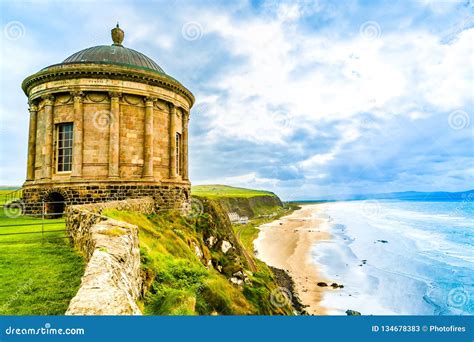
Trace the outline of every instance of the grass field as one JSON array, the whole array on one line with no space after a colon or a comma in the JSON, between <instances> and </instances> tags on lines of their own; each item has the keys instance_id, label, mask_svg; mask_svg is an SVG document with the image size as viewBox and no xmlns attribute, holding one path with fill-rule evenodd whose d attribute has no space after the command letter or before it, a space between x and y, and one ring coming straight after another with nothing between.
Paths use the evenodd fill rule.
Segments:
<instances>
[{"instance_id":1,"label":"grass field","mask_svg":"<svg viewBox=\"0 0 474 342\"><path fill-rule=\"evenodd\" d=\"M213 269L206 269L196 257L188 245L191 240L203 245L200 235L193 223L177 215L156 216L148 218L141 215L114 211L110 216L140 225L140 241L144 266L149 272L153 272L159 280L151 285L151 290L144 300L144 314L213 314L216 310L221 314L273 314L275 309L267 303L270 289L273 283L271 272L263 263L257 260L259 271L252 276L253 286L247 286L243 293L235 289L226 278ZM77 292L85 265L82 257L71 248L64 232L65 226L64 219L44 220L48 223L44 226L41 219L21 216L9 218L4 209L0 207L0 315L62 315L67 308L70 300ZM275 196L270 192L216 185L193 187L193 193L210 198L247 198L265 195ZM256 226L265 220L254 220L248 225L234 227L238 237L253 258L253 240L258 234ZM280 208L274 214L281 215L288 209ZM5 194L13 190L0 190L0 199ZM41 235L42 229L53 231ZM9 210L9 217L16 211ZM10 233L26 233L12 235Z\"/></svg>"},{"instance_id":2,"label":"grass field","mask_svg":"<svg viewBox=\"0 0 474 342\"><path fill-rule=\"evenodd\" d=\"M62 315L66 310L70 300L77 292L84 269L83 258L71 248L66 238L64 218L55 219L43 220L36 218L21 216L15 217L19 212L12 210L5 211L1 202L0 205L0 315ZM0 194L3 203L5 193L10 193L11 189L1 189ZM41 234L43 229L54 231Z\"/></svg>"},{"instance_id":3,"label":"grass field","mask_svg":"<svg viewBox=\"0 0 474 342\"><path fill-rule=\"evenodd\" d=\"M193 195L205 197L215 199L224 197L247 198L259 196L275 196L272 192L267 191L242 188L233 187L224 185L199 185L197 186L192 186L191 191Z\"/></svg>"}]
</instances>

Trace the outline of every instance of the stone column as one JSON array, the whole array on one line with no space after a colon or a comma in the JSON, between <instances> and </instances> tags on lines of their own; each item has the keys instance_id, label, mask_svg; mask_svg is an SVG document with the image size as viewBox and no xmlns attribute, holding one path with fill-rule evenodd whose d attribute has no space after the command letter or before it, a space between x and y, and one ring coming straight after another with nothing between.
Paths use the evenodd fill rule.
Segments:
<instances>
[{"instance_id":1,"label":"stone column","mask_svg":"<svg viewBox=\"0 0 474 342\"><path fill-rule=\"evenodd\" d=\"M119 146L119 137L120 103L120 94L115 92L109 92L111 102L109 123L109 156L108 160L109 164L109 178L117 178L120 176L119 169L119 159L120 155Z\"/></svg>"},{"instance_id":2,"label":"stone column","mask_svg":"<svg viewBox=\"0 0 474 342\"><path fill-rule=\"evenodd\" d=\"M182 154L182 174L183 180L189 180L188 169L188 131L189 117L189 113L184 111L183 110L182 123L182 150L181 148Z\"/></svg>"},{"instance_id":3,"label":"stone column","mask_svg":"<svg viewBox=\"0 0 474 342\"><path fill-rule=\"evenodd\" d=\"M170 162L169 167L169 178L172 179L176 178L176 114L176 108L172 102L169 106L170 112L169 136L169 158Z\"/></svg>"},{"instance_id":4,"label":"stone column","mask_svg":"<svg viewBox=\"0 0 474 342\"><path fill-rule=\"evenodd\" d=\"M27 169L27 181L31 181L35 179L35 172L36 150L36 142L37 120L37 106L33 103L30 102L29 110L30 114L29 129L28 150Z\"/></svg>"},{"instance_id":5,"label":"stone column","mask_svg":"<svg viewBox=\"0 0 474 342\"><path fill-rule=\"evenodd\" d=\"M142 177L152 179L153 177L153 160L154 152L153 148L154 142L153 129L154 103L156 100L155 98L145 97L145 113L144 136L144 161L143 172Z\"/></svg>"},{"instance_id":6,"label":"stone column","mask_svg":"<svg viewBox=\"0 0 474 342\"><path fill-rule=\"evenodd\" d=\"M48 95L43 97L44 103L45 130L44 134L43 159L43 179L51 179L52 175L53 146L54 138L54 127L53 114L54 96Z\"/></svg>"},{"instance_id":7,"label":"stone column","mask_svg":"<svg viewBox=\"0 0 474 342\"><path fill-rule=\"evenodd\" d=\"M74 92L70 94L74 97L74 113L73 136L73 146L72 167L72 171L71 176L79 178L82 177L83 159L83 133L84 129L83 114L83 92Z\"/></svg>"}]
</instances>

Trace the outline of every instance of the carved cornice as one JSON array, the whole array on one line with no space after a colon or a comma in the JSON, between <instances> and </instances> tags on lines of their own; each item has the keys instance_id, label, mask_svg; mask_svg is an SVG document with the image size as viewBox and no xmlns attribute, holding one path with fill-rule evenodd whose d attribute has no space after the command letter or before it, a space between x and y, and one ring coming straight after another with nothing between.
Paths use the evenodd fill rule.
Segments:
<instances>
[{"instance_id":1,"label":"carved cornice","mask_svg":"<svg viewBox=\"0 0 474 342\"><path fill-rule=\"evenodd\" d=\"M170 76L154 72L124 67L109 65L101 65L96 63L86 64L81 64L62 65L53 65L25 79L22 84L22 88L27 96L33 87L46 82L70 79L79 78L105 78L111 80L124 80L143 83L164 88L180 94L189 101L189 108L193 105L195 100L193 94L179 82Z\"/></svg>"}]
</instances>

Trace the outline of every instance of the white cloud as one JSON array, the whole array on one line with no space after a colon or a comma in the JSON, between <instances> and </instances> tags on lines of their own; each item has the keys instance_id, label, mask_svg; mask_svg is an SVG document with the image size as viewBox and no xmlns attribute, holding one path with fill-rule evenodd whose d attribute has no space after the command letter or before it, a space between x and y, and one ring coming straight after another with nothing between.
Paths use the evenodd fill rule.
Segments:
<instances>
[{"instance_id":1,"label":"white cloud","mask_svg":"<svg viewBox=\"0 0 474 342\"><path fill-rule=\"evenodd\" d=\"M309 158L299 163L299 166L307 169L312 168L316 166L323 165L327 164L330 161L334 159L334 153L326 153L324 154L316 154Z\"/></svg>"},{"instance_id":2,"label":"white cloud","mask_svg":"<svg viewBox=\"0 0 474 342\"><path fill-rule=\"evenodd\" d=\"M472 97L472 64L468 64L473 52L471 45L474 35L474 29L463 31L457 40L450 45L442 44L437 36L425 31L398 32L386 33L374 41L366 41L357 34L349 37L336 38L300 31L281 18L248 18L241 20L218 12L205 24L209 33L217 33L223 40L223 44L231 55L244 57L244 61L209 80L212 85L229 96L216 100L207 110L211 120L209 136L215 139L222 137L232 137L262 143L285 144L293 132L310 124L315 127L323 120L351 119L362 112L375 112L386 117L395 109L412 102L421 106L431 106L433 110L447 111L462 107ZM284 127L274 121L275 108L285 108L287 120ZM420 111L414 107L410 112L400 113L409 117ZM297 10L285 8L291 5L285 4L284 12L290 14ZM209 18L208 13L202 20Z\"/></svg>"},{"instance_id":3,"label":"white cloud","mask_svg":"<svg viewBox=\"0 0 474 342\"><path fill-rule=\"evenodd\" d=\"M51 20L42 35L42 43L35 40L33 25L27 25L27 36L2 52L2 96L1 111L2 129L24 134L16 151L1 161L10 166L19 153L26 158L27 106L19 85L25 76L66 57L68 52L96 44L108 44L109 31L118 19L126 32L126 45L147 54L196 93L197 102L193 110L191 125L198 132L200 150L191 158L192 166L199 163L201 182L217 182L252 187L280 188L284 193L319 194L365 190L373 183L377 186L429 187L430 182L454 188L463 182L470 166L454 153L465 142L465 132L451 130L447 124L448 113L461 109L471 116L473 77L474 72L472 63L474 32L472 17L465 19L465 10L457 10L461 5L424 1L430 11L407 13L399 10L418 5L397 5L389 12L374 3L363 15L357 0L343 3L319 1L266 1L259 10L249 9L249 1L236 3L219 3L202 6L190 2L178 12L170 4L140 6L118 3L106 11L100 10L111 6L88 3L62 8L59 2L53 5L61 14ZM431 153L429 142L416 140L416 133L439 127L440 123L448 130L436 129L440 136L448 135L450 140L444 141L438 159L446 160L432 166L438 173L435 178L425 177L417 168L424 167L414 153L406 160L407 151L417 148L420 155ZM369 42L359 35L359 25L368 20L379 20L381 36ZM181 27L188 21L197 21L203 28L203 38L190 42L182 38ZM356 180L360 166L383 163L382 181L366 178ZM64 48L53 50L40 46L50 39L52 32L64 41ZM208 161L216 155L212 152L232 155L234 159L222 166ZM18 8L18 13L50 13L51 7L44 6ZM23 173L24 165L19 165L16 172L8 172L11 179ZM459 22L443 21L445 13L459 17ZM241 149L255 155L237 160ZM219 179L209 179L205 170L213 168L208 174L222 174ZM457 171L452 160L462 161L464 166ZM25 116L16 121L12 112L24 112ZM83 30L78 33L75 25L80 20ZM453 155L452 159L445 157L446 150ZM390 174L393 166L399 174ZM425 22L421 14L431 17ZM439 19L434 26L432 19Z\"/></svg>"}]
</instances>

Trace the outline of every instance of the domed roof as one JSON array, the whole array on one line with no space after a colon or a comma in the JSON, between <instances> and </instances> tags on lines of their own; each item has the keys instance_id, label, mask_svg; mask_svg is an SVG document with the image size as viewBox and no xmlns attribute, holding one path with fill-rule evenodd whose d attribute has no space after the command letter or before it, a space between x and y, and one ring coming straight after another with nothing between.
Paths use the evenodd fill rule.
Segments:
<instances>
[{"instance_id":1,"label":"domed roof","mask_svg":"<svg viewBox=\"0 0 474 342\"><path fill-rule=\"evenodd\" d=\"M94 46L75 53L64 60L61 64L84 63L94 63L120 65L131 67L139 67L137 68L152 70L164 74L163 69L155 62L152 59L141 53L132 49L122 46L122 42L124 38L124 33L118 25L111 31L112 38L114 43L110 46L106 45Z\"/></svg>"},{"instance_id":2,"label":"domed roof","mask_svg":"<svg viewBox=\"0 0 474 342\"><path fill-rule=\"evenodd\" d=\"M21 85L23 90L30 100L41 96L51 90L36 87L52 81L68 80L76 78L93 78L128 81L142 83L153 86L157 86L179 94L187 100L191 109L195 100L194 95L176 79L165 73L157 63L142 53L123 46L124 32L118 25L111 30L113 44L96 46L85 49L75 53L67 58L61 63L48 66L36 73L25 78ZM60 92L65 91L67 87L63 87L58 85Z\"/></svg>"},{"instance_id":3,"label":"domed roof","mask_svg":"<svg viewBox=\"0 0 474 342\"><path fill-rule=\"evenodd\" d=\"M132 49L124 47L122 45L114 44L109 46L105 45L96 46L85 49L75 53L64 60L61 64L80 63L96 63L120 65L149 69L160 73L164 73L163 69L155 62L152 59L141 53Z\"/></svg>"}]
</instances>

